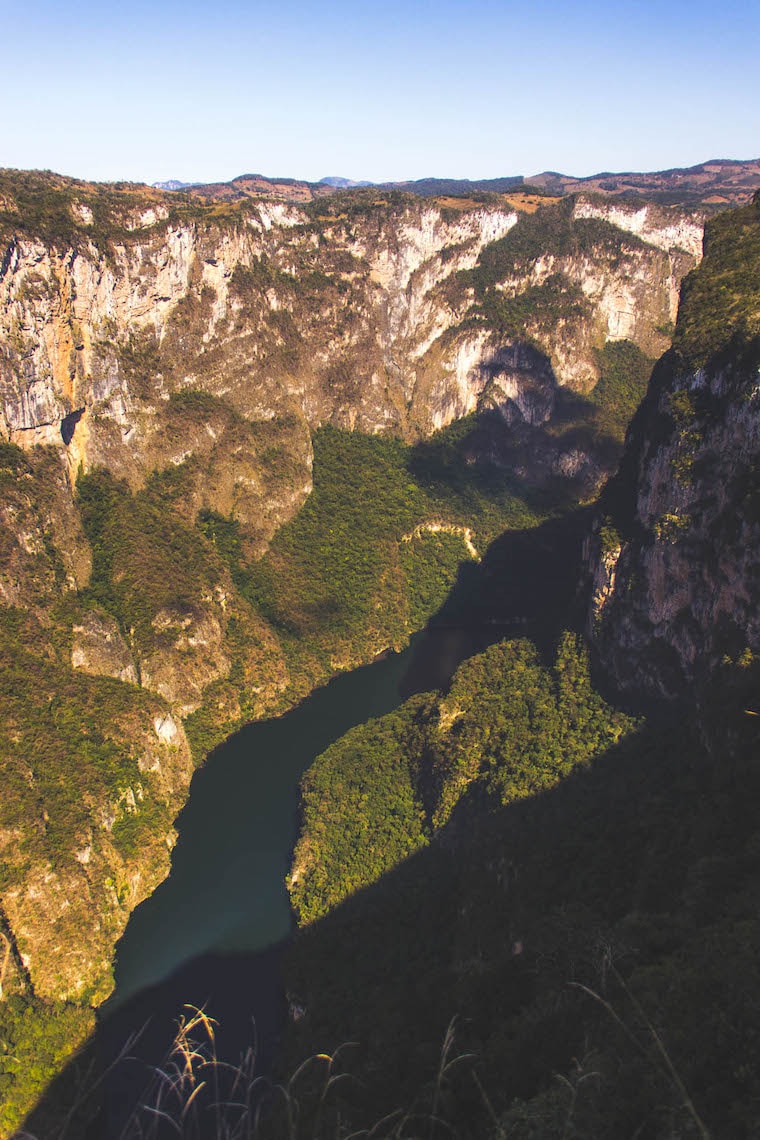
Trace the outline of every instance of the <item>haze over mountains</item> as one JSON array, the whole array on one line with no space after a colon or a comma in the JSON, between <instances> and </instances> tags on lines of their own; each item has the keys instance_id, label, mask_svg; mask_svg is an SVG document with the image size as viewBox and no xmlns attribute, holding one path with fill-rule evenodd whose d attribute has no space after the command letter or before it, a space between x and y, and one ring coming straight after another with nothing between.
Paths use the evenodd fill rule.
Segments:
<instances>
[{"instance_id":1,"label":"haze over mountains","mask_svg":"<svg viewBox=\"0 0 760 1140\"><path fill-rule=\"evenodd\" d=\"M403 190L425 197L444 194L460 196L475 193L506 193L519 189L535 189L548 195L558 196L583 190L612 195L645 196L662 204L702 205L722 208L743 203L760 184L760 158L748 160L713 159L689 168L676 168L653 172L604 172L581 178L548 170L533 176L509 176L478 180L430 177L413 181L374 183L330 175L315 183L291 178L270 177L260 174L244 174L226 183L189 184L172 180L153 183L156 188L172 191L185 190L196 196L233 200L245 197L275 197L292 202L304 202L347 189L374 187L385 190Z\"/></svg>"}]
</instances>

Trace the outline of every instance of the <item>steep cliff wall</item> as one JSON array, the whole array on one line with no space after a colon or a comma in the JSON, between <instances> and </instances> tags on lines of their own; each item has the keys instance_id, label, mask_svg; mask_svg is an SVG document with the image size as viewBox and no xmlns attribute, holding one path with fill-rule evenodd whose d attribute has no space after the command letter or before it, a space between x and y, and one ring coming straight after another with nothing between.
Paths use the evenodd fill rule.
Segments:
<instances>
[{"instance_id":1,"label":"steep cliff wall","mask_svg":"<svg viewBox=\"0 0 760 1140\"><path fill-rule=\"evenodd\" d=\"M475 409L484 397L501 407L520 408L515 394L533 370L499 354L529 338L546 357L552 383L588 392L600 375L594 353L608 340L630 339L650 357L664 350L682 275L699 260L702 228L700 216L579 199L523 215L497 201L453 207L401 198L373 202L332 199L307 210L278 203L245 203L234 208L190 206L178 214L173 200L103 206L69 184L52 192L68 219L63 240L43 225L18 227L24 201L0 215L6 239L0 277L0 427L21 446L43 443L64 447L73 473L102 464L137 487L155 470L197 456L220 485L204 491L206 502L250 520L269 514L263 537L299 506L309 488L308 457L296 425L330 422L365 431L393 430L409 438L424 435ZM170 397L190 387L221 399L248 423L287 419L280 444L300 460L273 513L265 479L248 470L231 472L228 452L243 456L250 448L244 432L234 448L224 439L225 425L203 424L193 437L175 430ZM495 301L521 299L528 315L504 312Z\"/></svg>"},{"instance_id":2,"label":"steep cliff wall","mask_svg":"<svg viewBox=\"0 0 760 1140\"><path fill-rule=\"evenodd\" d=\"M184 797L193 767L182 724L162 699L115 680L72 673L56 652L55 633L16 609L2 612L2 665L0 747L3 794L0 804L0 835L2 910L6 934L13 946L25 979L39 999L102 1001L110 991L112 951L132 909L166 876L174 837L173 820Z\"/></svg>"},{"instance_id":3,"label":"steep cliff wall","mask_svg":"<svg viewBox=\"0 0 760 1140\"><path fill-rule=\"evenodd\" d=\"M632 425L621 470L603 497L603 512L590 550L593 579L592 632L604 662L624 689L659 696L698 694L724 659L747 664L760 649L758 610L758 575L760 571L760 512L758 508L760 443L760 196L753 204L713 221L708 229L703 266L686 281L673 348L657 366L647 397Z\"/></svg>"},{"instance_id":4,"label":"steep cliff wall","mask_svg":"<svg viewBox=\"0 0 760 1140\"><path fill-rule=\"evenodd\" d=\"M355 599L342 556L317 567L286 544L256 581L251 567L312 490L312 431L323 424L417 440L476 409L496 409L523 449L518 460L492 444L493 457L529 477L573 476L587 464L589 489L606 470L603 452L588 461L589 443L548 430L564 394L588 397L601 373L604 346L626 345L644 361L667 347L680 279L700 258L701 216L583 198L539 207L532 200L422 201L401 195L336 195L303 208L276 202L208 203L133 187L98 188L41 174L0 176L0 501L4 529L0 581L10 665L3 758L11 787L0 818L8 875L2 884L3 910L30 985L43 997L102 999L110 986L110 956L128 913L166 872L171 821L185 794L192 768L181 722L195 716L198 740L210 747L225 729L272 710L287 685L295 698L335 666L358 661L353 628L328 643L315 635L310 659L296 679L283 645L293 634L293 613L279 613L273 577L297 566L281 595L295 592L305 629L335 605L333 578ZM393 584L373 546L356 576L375 624L359 631L365 655L394 642L402 622L385 619L404 578L397 550ZM403 533L431 519L467 527L471 519L447 516L434 496L421 495L396 456L388 511L405 509ZM329 520L316 509L304 525L314 547L330 542ZM372 536L378 550L400 545L381 517ZM100 699L109 721L106 730L91 711ZM529 433L549 425L539 447Z\"/></svg>"}]
</instances>

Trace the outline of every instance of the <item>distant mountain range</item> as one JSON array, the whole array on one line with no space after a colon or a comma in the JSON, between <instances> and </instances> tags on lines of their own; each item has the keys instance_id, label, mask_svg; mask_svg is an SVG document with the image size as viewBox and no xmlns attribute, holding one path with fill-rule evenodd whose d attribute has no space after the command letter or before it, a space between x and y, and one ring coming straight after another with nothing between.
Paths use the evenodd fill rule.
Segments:
<instances>
[{"instance_id":1,"label":"distant mountain range","mask_svg":"<svg viewBox=\"0 0 760 1140\"><path fill-rule=\"evenodd\" d=\"M337 189L365 188L374 185L371 181L357 181L338 176L328 176L320 179L320 184L332 186Z\"/></svg>"},{"instance_id":2,"label":"distant mountain range","mask_svg":"<svg viewBox=\"0 0 760 1140\"><path fill-rule=\"evenodd\" d=\"M559 196L583 190L614 196L641 196L660 203L719 208L744 203L760 185L760 158L746 161L716 159L688 168L676 168L654 172L603 172L582 179L549 170L534 176L511 176L479 180L440 178L426 178L414 181L379 183L353 180L338 176L328 176L315 183L289 178L273 178L258 174L244 174L228 182L204 184L189 184L174 180L153 183L154 187L167 191L185 191L194 196L232 201L244 198L277 198L298 204L348 190L374 188L381 190L400 190L425 197L438 196L466 197L486 193L500 194L528 190L550 196Z\"/></svg>"}]
</instances>

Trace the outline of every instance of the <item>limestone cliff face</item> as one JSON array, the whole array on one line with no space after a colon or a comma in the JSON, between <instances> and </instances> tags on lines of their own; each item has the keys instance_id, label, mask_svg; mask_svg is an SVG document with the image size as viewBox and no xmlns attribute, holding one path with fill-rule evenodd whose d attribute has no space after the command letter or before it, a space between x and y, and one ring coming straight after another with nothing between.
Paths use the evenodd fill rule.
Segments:
<instances>
[{"instance_id":1,"label":"limestone cliff face","mask_svg":"<svg viewBox=\"0 0 760 1140\"><path fill-rule=\"evenodd\" d=\"M423 435L474 409L500 372L499 353L528 338L546 355L556 383L587 392L599 376L593 352L610 339L631 339L649 355L657 355L668 345L662 329L674 316L680 279L699 260L702 225L699 216L578 199L570 220L600 220L618 240L614 250L590 241L583 249L538 249L512 259L492 285L506 297L519 297L560 277L579 289L588 304L575 318L528 320L520 336L473 311L474 292L465 275L522 220L516 211L496 203L456 208L405 200L317 215L280 203L259 203L219 221L211 208L192 221L173 223L155 206L121 219L105 251L89 233L87 206L72 202L80 228L68 247L15 233L4 248L0 278L0 426L14 442L51 444L65 450L72 473L103 464L138 487L156 469L199 456L213 485L203 491L207 504L254 519L271 500L264 472L252 470L247 425L269 423L294 461L290 479L262 531L263 538L300 505L309 487L308 452L298 431L327 421L365 431L395 430L408 437ZM178 430L171 397L188 389L205 391L244 421L200 416L193 432ZM520 407L510 393L523 374L508 366L499 406ZM544 208L549 223L557 205Z\"/></svg>"},{"instance_id":2,"label":"limestone cliff face","mask_svg":"<svg viewBox=\"0 0 760 1140\"><path fill-rule=\"evenodd\" d=\"M274 632L237 590L229 564L215 551L216 533L194 527L205 512L240 523L244 557L254 558L312 490L312 429L323 424L418 439L478 408L497 409L508 426L530 432L550 421L563 387L588 394L599 375L599 350L609 341L629 340L650 357L666 347L680 279L700 259L700 216L579 199L519 212L511 202L421 201L403 196L330 198L317 209L278 203L215 204L29 176L0 185L0 518L0 611L12 684L1 690L0 751L13 791L0 805L3 927L39 996L99 1000L109 991L111 954L130 910L167 872L172 819L185 796L192 769L182 722L195 715L196 746L211 747L221 729L267 713L289 681L285 655ZM523 441L522 473L573 477L591 462L581 446L556 438L539 448ZM75 481L88 471L97 483L88 504L75 500Z\"/></svg>"},{"instance_id":3,"label":"limestone cliff face","mask_svg":"<svg viewBox=\"0 0 760 1140\"><path fill-rule=\"evenodd\" d=\"M760 570L760 317L760 198L753 204L712 224L703 265L687 282L673 350L658 364L646 399L632 425L621 470L603 497L604 512L590 547L593 593L591 627L603 660L621 686L631 692L670 697L698 693L724 659L747 662L760 648L759 590Z\"/></svg>"},{"instance_id":4,"label":"limestone cliff face","mask_svg":"<svg viewBox=\"0 0 760 1140\"><path fill-rule=\"evenodd\" d=\"M65 444L74 469L103 463L127 471L134 486L152 470L196 453L200 442L192 439L174 445L165 436L165 407L172 393L188 387L216 395L251 423L296 414L313 426L328 419L368 430L406 428L413 384L405 363L409 348L436 334L435 320L447 322L426 303L433 285L459 268L473 265L482 246L505 233L518 219L512 211L478 210L448 224L437 210L385 211L352 225L341 219L318 227L291 207L262 205L227 227L197 224L166 228L151 216L129 242L116 244L106 257L85 240L77 249L53 250L37 241L13 240L5 250L2 299L4 354L2 373L3 426L14 442ZM462 244L468 247L442 267L440 251Z\"/></svg>"},{"instance_id":5,"label":"limestone cliff face","mask_svg":"<svg viewBox=\"0 0 760 1140\"><path fill-rule=\"evenodd\" d=\"M10 448L5 455L0 449L0 521L2 537L0 541L0 600L4 606L24 606L39 610L47 606L65 590L75 590L86 585L91 571L91 553L73 502L63 457L50 450L38 451L32 464L21 454Z\"/></svg>"},{"instance_id":6,"label":"limestone cliff face","mask_svg":"<svg viewBox=\"0 0 760 1140\"><path fill-rule=\"evenodd\" d=\"M133 684L138 684L138 675L133 656L113 616L99 608L86 610L79 622L73 622L72 630L71 666L75 669L80 669L91 676L108 676Z\"/></svg>"}]
</instances>

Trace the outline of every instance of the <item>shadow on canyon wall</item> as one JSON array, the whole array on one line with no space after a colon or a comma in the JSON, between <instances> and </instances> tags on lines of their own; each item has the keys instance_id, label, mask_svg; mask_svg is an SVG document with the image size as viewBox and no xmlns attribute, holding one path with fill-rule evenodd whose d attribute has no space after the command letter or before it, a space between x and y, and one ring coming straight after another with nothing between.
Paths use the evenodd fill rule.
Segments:
<instances>
[{"instance_id":1,"label":"shadow on canyon wall","mask_svg":"<svg viewBox=\"0 0 760 1140\"><path fill-rule=\"evenodd\" d=\"M431 1115L447 1123L434 1133L472 1138L506 1133L494 1124L515 1098L530 1108L536 1132L516 1130L516 1136L558 1136L571 1115L576 1135L662 1135L655 1122L684 1117L683 1085L712 1134L751 1137L760 1046L755 1030L760 988L756 956L760 837L754 804L760 791L755 723L736 721L742 701L722 702L721 728L708 748L686 717L643 728L546 793L502 808L477 793L465 797L435 841L269 955L191 964L172 980L197 1004L209 990L209 1011L230 1023L224 1050L244 1049L253 1003L264 1001L256 1035L262 1041L268 1009L276 1024L260 1064L286 1083L307 1057L342 1050L338 1071L351 1074L325 1094L325 1062L317 1061L296 1079L301 1118L292 1135L330 1140L344 1125L367 1130L388 1113L410 1114L410 1135L431 1134ZM113 1046L136 1014L167 1015L161 988L142 996L122 1023L111 1024ZM270 1064L284 1024L285 1007L278 978L284 954L292 1020L283 1052ZM119 1077L106 1087L111 1125L135 1087ZM677 1083L664 1065L647 1024L656 1028L679 1077ZM108 1140L103 1116L94 1128L74 1128L65 1135ZM442 1046L453 1023L452 1064L440 1080ZM168 1020L154 1043L165 1049L171 1035ZM287 1135L265 1119L262 1134ZM55 1128L36 1133L46 1139L60 1134L60 1114ZM212 971L197 986L192 976L195 969ZM619 1020L609 1014L593 994L601 996ZM567 1073L567 1088L555 1079Z\"/></svg>"},{"instance_id":2,"label":"shadow on canyon wall","mask_svg":"<svg viewBox=\"0 0 760 1140\"><path fill-rule=\"evenodd\" d=\"M750 1138L756 1127L754 1072L760 1048L753 1026L760 1000L756 947L760 929L756 907L760 867L760 828L746 792L760 787L756 757L759 729L743 713L741 696L727 688L715 703L715 724L696 726L684 707L640 729L550 790L501 808L477 791L466 796L432 844L301 932L285 953L291 998L304 1013L291 1028L279 1071L290 1074L304 1057L356 1041L340 1062L353 1076L333 1099L333 1124L341 1117L366 1130L395 1108L429 1122L431 1113L443 1116L442 1136L670 1136L662 1121L681 1119L684 1135L695 1135L686 1096L714 1135ZM500 1117L515 1100L532 1103L513 1134ZM441 1083L442 1048L453 1023L454 1043L444 1060L459 1058ZM670 1057L664 1065L657 1039Z\"/></svg>"},{"instance_id":3,"label":"shadow on canyon wall","mask_svg":"<svg viewBox=\"0 0 760 1140\"><path fill-rule=\"evenodd\" d=\"M285 1024L286 1003L280 969L284 944L255 954L208 954L186 963L164 982L135 996L113 1013L104 1006L97 1033L52 1085L24 1127L39 1140L62 1136L102 1140L117 1140L133 1107L149 1084L151 1067L161 1065L169 1051L179 1017L187 1016L186 1005L202 1008L221 1025L216 1044L218 1058L235 1065L256 1036L258 1075L270 1073ZM548 661L562 629L578 626L583 616L578 591L582 541L588 525L589 508L582 508L528 530L507 532L493 542L479 563L462 563L457 581L443 607L431 621L400 687L401 698L447 685L460 661L506 637L532 637ZM140 1035L114 1073L100 1077L136 1032ZM431 931L451 909L437 894L438 917L430 916ZM61 1132L70 1110L80 1096L85 1100ZM413 871L415 864L398 872L402 879ZM297 791L294 787L293 810L297 811ZM319 926L329 930L329 919Z\"/></svg>"}]
</instances>

